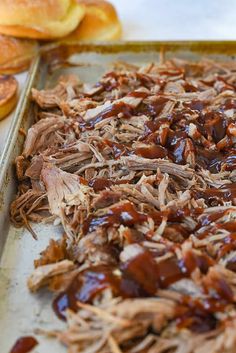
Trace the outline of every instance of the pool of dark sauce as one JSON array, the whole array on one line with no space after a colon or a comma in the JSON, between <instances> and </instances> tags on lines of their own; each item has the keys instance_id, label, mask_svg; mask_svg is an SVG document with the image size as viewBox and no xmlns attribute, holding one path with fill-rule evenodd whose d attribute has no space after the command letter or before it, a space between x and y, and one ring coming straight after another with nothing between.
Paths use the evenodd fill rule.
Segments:
<instances>
[{"instance_id":1,"label":"pool of dark sauce","mask_svg":"<svg viewBox=\"0 0 236 353\"><path fill-rule=\"evenodd\" d=\"M35 348L38 344L38 342L34 337L30 336L25 336L17 339L17 340L13 346L9 353L26 353L31 352L33 348Z\"/></svg>"}]
</instances>

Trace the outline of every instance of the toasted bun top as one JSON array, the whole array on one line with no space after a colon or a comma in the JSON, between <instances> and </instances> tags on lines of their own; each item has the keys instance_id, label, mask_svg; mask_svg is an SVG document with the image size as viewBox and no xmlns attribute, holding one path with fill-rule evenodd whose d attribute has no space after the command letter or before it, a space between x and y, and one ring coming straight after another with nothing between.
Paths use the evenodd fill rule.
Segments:
<instances>
[{"instance_id":1,"label":"toasted bun top","mask_svg":"<svg viewBox=\"0 0 236 353\"><path fill-rule=\"evenodd\" d=\"M44 24L45 21L60 21L67 13L69 8L71 4L71 0L63 0L61 1L55 0L2 0L0 2L0 21L2 25L22 25L22 24L35 27L39 24Z\"/></svg>"},{"instance_id":2,"label":"toasted bun top","mask_svg":"<svg viewBox=\"0 0 236 353\"><path fill-rule=\"evenodd\" d=\"M83 17L85 12L83 5L78 3L74 0L0 0L0 32L5 34L11 34L15 36L20 36L49 39L65 36L75 29ZM32 30L27 32L27 28Z\"/></svg>"},{"instance_id":3,"label":"toasted bun top","mask_svg":"<svg viewBox=\"0 0 236 353\"><path fill-rule=\"evenodd\" d=\"M17 92L18 84L14 76L4 75L0 75L0 120L4 118L12 111L15 106L17 102Z\"/></svg>"},{"instance_id":4,"label":"toasted bun top","mask_svg":"<svg viewBox=\"0 0 236 353\"><path fill-rule=\"evenodd\" d=\"M8 100L12 98L12 96L16 94L17 90L18 84L16 80L13 76L7 75L0 75L0 106L3 106Z\"/></svg>"},{"instance_id":5,"label":"toasted bun top","mask_svg":"<svg viewBox=\"0 0 236 353\"><path fill-rule=\"evenodd\" d=\"M90 41L97 40L108 40L119 39L121 36L121 25L116 11L113 5L107 1L103 0L77 0L77 4L85 5L85 15L82 21L76 29L65 39L72 40Z\"/></svg>"},{"instance_id":6,"label":"toasted bun top","mask_svg":"<svg viewBox=\"0 0 236 353\"><path fill-rule=\"evenodd\" d=\"M13 74L27 69L32 59L36 54L38 49L38 45L36 41L32 40L24 40L2 35L0 35L0 73L9 74Z\"/></svg>"}]
</instances>

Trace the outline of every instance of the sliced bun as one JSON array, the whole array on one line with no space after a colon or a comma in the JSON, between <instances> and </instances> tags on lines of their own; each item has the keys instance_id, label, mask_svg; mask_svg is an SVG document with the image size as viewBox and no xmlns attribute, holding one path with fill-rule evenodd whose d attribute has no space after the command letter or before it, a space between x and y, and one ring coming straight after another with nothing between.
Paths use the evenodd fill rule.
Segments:
<instances>
[{"instance_id":1,"label":"sliced bun","mask_svg":"<svg viewBox=\"0 0 236 353\"><path fill-rule=\"evenodd\" d=\"M36 41L32 40L26 40L13 38L8 36L0 35L0 53L1 51L0 60L0 74L14 74L26 70L29 66L32 59L36 54L38 49L38 45Z\"/></svg>"},{"instance_id":2,"label":"sliced bun","mask_svg":"<svg viewBox=\"0 0 236 353\"><path fill-rule=\"evenodd\" d=\"M74 0L0 0L0 33L10 35L17 37L31 38L47 40L63 37L67 35L75 29L83 18L85 13L85 9L84 5L79 3Z\"/></svg>"},{"instance_id":3,"label":"sliced bun","mask_svg":"<svg viewBox=\"0 0 236 353\"><path fill-rule=\"evenodd\" d=\"M6 117L14 108L17 102L17 94L18 84L16 80L13 76L5 75L0 75L0 120Z\"/></svg>"},{"instance_id":4,"label":"sliced bun","mask_svg":"<svg viewBox=\"0 0 236 353\"><path fill-rule=\"evenodd\" d=\"M112 4L106 1L102 0L77 0L77 4L85 5L86 9L85 15L82 21L79 25L70 35L66 37L66 40L91 41L103 41L119 39L121 36L121 25L116 11Z\"/></svg>"}]
</instances>

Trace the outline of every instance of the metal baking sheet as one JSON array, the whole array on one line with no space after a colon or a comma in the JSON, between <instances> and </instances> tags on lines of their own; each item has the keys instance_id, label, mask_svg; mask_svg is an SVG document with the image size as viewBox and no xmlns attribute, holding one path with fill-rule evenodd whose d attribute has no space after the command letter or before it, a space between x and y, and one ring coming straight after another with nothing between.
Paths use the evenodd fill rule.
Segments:
<instances>
[{"instance_id":1,"label":"metal baking sheet","mask_svg":"<svg viewBox=\"0 0 236 353\"><path fill-rule=\"evenodd\" d=\"M31 87L41 88L51 86L61 74L76 73L82 81L89 83L95 83L103 73L111 67L112 63L119 61L124 61L135 64L143 64L153 61L158 61L164 56L168 58L173 56L190 60L197 60L202 56L208 57L218 60L235 60L236 50L236 42L138 42L126 43L99 44L95 45L85 44L81 45L75 44L52 46L43 49L41 53L35 60L31 68L27 82L11 125L10 132L0 162L0 353L7 353L15 341L20 336L34 334L35 329L40 328L47 329L54 328L58 329L64 324L57 319L51 310L51 296L48 292L43 290L36 294L30 294L27 288L26 281L33 268L33 261L46 246L51 237L58 238L63 230L58 226L39 224L34 224L33 227L38 236L38 241L35 241L25 229L16 229L10 224L9 215L9 206L15 195L17 188L17 184L14 169L14 158L21 153L25 137L20 132L20 128L26 130L32 125L34 118L30 98ZM42 336L37 336L40 343L34 350L35 353L65 353L67 349L54 340L47 339Z\"/></svg>"}]
</instances>

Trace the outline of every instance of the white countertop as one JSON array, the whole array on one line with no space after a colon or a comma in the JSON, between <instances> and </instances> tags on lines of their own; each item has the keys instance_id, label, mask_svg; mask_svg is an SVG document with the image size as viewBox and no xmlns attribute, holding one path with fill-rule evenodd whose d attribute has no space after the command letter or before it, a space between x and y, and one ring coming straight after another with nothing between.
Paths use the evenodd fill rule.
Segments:
<instances>
[{"instance_id":1,"label":"white countertop","mask_svg":"<svg viewBox=\"0 0 236 353\"><path fill-rule=\"evenodd\" d=\"M200 0L196 1L192 0L109 0L115 5L121 20L123 27L123 40L173 40L196 39L236 39L236 0ZM3 149L11 122L11 116L0 122L0 155ZM21 90L28 74L24 73L16 76L20 84Z\"/></svg>"},{"instance_id":2,"label":"white countertop","mask_svg":"<svg viewBox=\"0 0 236 353\"><path fill-rule=\"evenodd\" d=\"M123 38L129 40L156 40L207 39L236 39L236 0L110 0L115 6L120 16L123 26Z\"/></svg>"}]
</instances>

